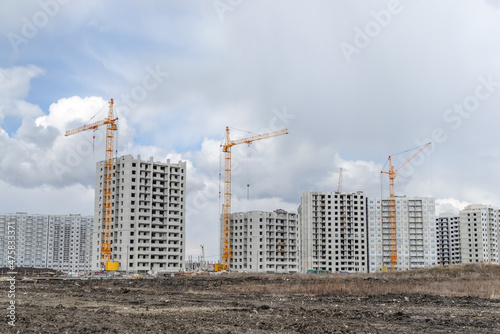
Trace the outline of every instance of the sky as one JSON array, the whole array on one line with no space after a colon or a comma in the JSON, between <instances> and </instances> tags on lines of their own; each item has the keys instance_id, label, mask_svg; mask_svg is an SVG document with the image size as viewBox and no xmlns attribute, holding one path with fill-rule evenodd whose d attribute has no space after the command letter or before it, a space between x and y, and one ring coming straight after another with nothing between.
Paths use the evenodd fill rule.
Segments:
<instances>
[{"instance_id":1,"label":"sky","mask_svg":"<svg viewBox=\"0 0 500 334\"><path fill-rule=\"evenodd\" d=\"M388 196L387 161L389 155L397 168L429 141L433 143L399 170L395 181L396 195L436 197L436 213L457 212L473 202L500 207L500 148L500 38L500 0L384 1L299 0L109 1L79 1L63 0L13 1L1 0L0 48L0 212L23 212L53 214L79 213L92 216L94 209L95 163L104 159L104 132L87 132L65 138L65 131L106 117L108 102L113 97L118 116L117 155L187 162L186 255L198 256L204 244L208 261L216 261L219 256L219 236L221 148L226 126L231 127L231 137L236 139L286 128L290 134L233 147L232 212L282 209L297 212L302 190L337 191L340 167L344 167L343 192L363 191L370 197Z\"/></svg>"}]
</instances>

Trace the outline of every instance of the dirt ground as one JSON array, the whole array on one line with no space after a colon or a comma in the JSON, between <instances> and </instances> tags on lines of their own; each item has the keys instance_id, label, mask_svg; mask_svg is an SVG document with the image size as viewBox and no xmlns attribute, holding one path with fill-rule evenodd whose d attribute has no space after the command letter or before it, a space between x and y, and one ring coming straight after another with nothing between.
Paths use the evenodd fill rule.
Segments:
<instances>
[{"instance_id":1,"label":"dirt ground","mask_svg":"<svg viewBox=\"0 0 500 334\"><path fill-rule=\"evenodd\" d=\"M5 281L0 282L0 304L6 319L0 325L0 333L235 333L490 333L500 333L500 300L496 298L485 298L466 296L440 296L434 292L430 294L414 293L369 293L376 290L380 292L379 284L389 287L398 285L389 278L362 276L345 276L314 277L295 275L206 275L202 276L130 280L103 279L99 280L49 280L31 279L23 280L20 276L16 281L16 327L8 325L7 313L9 282ZM409 280L409 287L424 284L429 278L400 278L396 281ZM365 289L341 291L331 287L359 285ZM499 285L500 277L488 277L479 278L488 280L487 286ZM468 279L461 278L446 278L463 285Z\"/></svg>"}]
</instances>

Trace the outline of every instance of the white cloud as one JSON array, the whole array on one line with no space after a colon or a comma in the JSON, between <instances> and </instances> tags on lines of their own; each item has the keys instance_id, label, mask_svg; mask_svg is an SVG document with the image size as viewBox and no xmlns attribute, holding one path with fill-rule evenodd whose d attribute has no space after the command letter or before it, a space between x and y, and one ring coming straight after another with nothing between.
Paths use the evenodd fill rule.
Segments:
<instances>
[{"instance_id":1,"label":"white cloud","mask_svg":"<svg viewBox=\"0 0 500 334\"><path fill-rule=\"evenodd\" d=\"M474 93L480 76L492 76L500 82L500 49L490 36L500 29L500 14L496 0L487 0L480 5L470 2L443 1L403 4L404 10L348 65L339 48L339 43L354 39L354 29L372 19L371 11L387 8L387 1L377 0L361 3L334 1L255 1L242 2L221 21L210 2L194 5L156 1L151 7L132 4L115 8L110 4L97 1L70 2L15 55L3 40L2 63L15 65L0 70L0 176L12 189L43 189L49 192L78 186L93 187L96 162L104 158L104 142L102 131L97 132L94 146L91 131L64 138L64 131L106 117L108 97L114 97L118 101L142 85L149 68L161 67L168 75L133 108L117 103L119 117L118 154L188 161L188 250L197 250L203 242L211 254L218 252L220 142L226 125L256 132L274 128L289 128L288 135L233 148L233 188L234 208L276 209L279 205L296 210L302 190L333 191L337 189L339 167L345 167L343 189L348 192L363 190L370 197L388 193L387 174L379 175L388 155L419 145L437 129L443 130L447 140L435 144L435 152L417 166L405 166L396 179L396 194L409 196L434 195L438 200L437 210L456 210L466 203L500 204L495 174L500 167L500 151L496 148L500 87L455 129L443 119L445 111ZM22 18L40 10L39 4L8 4L9 17L0 22L0 31L20 33ZM285 110L294 117L279 118L274 110ZM246 184L250 184L250 201L246 201ZM52 211L60 210L59 203L53 202ZM233 130L234 138L247 135Z\"/></svg>"},{"instance_id":2,"label":"white cloud","mask_svg":"<svg viewBox=\"0 0 500 334\"><path fill-rule=\"evenodd\" d=\"M28 94L30 87L30 80L45 73L41 68L33 65L24 67L0 68L0 125L6 116L7 117L23 118L24 117L34 117L44 114L39 107L23 100Z\"/></svg>"},{"instance_id":3,"label":"white cloud","mask_svg":"<svg viewBox=\"0 0 500 334\"><path fill-rule=\"evenodd\" d=\"M487 4L488 4L495 8L498 8L500 4L500 1L498 0L485 0Z\"/></svg>"},{"instance_id":4,"label":"white cloud","mask_svg":"<svg viewBox=\"0 0 500 334\"><path fill-rule=\"evenodd\" d=\"M94 185L95 162L104 159L104 131L101 129L95 133L95 141L92 133L76 134L70 137L63 136L66 131L107 117L108 109L108 102L99 97L93 97L81 98L76 96L59 100L50 106L48 114L44 115L40 108L23 100L28 95L31 79L45 72L39 68L32 65L24 68L18 67L6 69L0 69L1 76L0 86L4 94L0 103L4 115L10 117L15 115L23 120L13 137L3 130L0 137L0 153L2 157L0 168L1 178L10 184L26 188L48 185L59 187L65 187L73 184ZM122 117L119 121L120 134L118 138L125 142L132 142L133 130L129 127L126 119Z\"/></svg>"},{"instance_id":5,"label":"white cloud","mask_svg":"<svg viewBox=\"0 0 500 334\"><path fill-rule=\"evenodd\" d=\"M472 204L467 202L458 200L454 198L444 198L442 199L436 199L436 212L437 214L442 213L449 213L458 214L460 210L464 210L466 206Z\"/></svg>"},{"instance_id":6,"label":"white cloud","mask_svg":"<svg viewBox=\"0 0 500 334\"><path fill-rule=\"evenodd\" d=\"M2 190L0 193L1 213L24 212L46 214L70 214L68 213L87 215L93 215L94 211L93 207L94 201L94 189L89 187L85 187L79 184L74 185L61 188L57 188L45 185L28 188L22 188L5 182L0 179L0 186Z\"/></svg>"},{"instance_id":7,"label":"white cloud","mask_svg":"<svg viewBox=\"0 0 500 334\"><path fill-rule=\"evenodd\" d=\"M45 127L52 126L59 130L59 132L63 134L68 130L93 122L100 120L108 116L108 103L99 97L90 97L82 98L75 96L68 98L64 98L51 105L49 110L49 114L36 119L36 125Z\"/></svg>"}]
</instances>

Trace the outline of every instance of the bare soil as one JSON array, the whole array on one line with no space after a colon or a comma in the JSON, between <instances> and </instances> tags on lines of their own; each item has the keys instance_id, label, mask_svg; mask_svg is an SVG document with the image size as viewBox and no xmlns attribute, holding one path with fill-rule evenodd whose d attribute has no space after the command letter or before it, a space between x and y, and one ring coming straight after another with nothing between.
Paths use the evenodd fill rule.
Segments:
<instances>
[{"instance_id":1,"label":"bare soil","mask_svg":"<svg viewBox=\"0 0 500 334\"><path fill-rule=\"evenodd\" d=\"M239 274L187 276L151 279L50 280L18 277L16 281L16 327L8 325L7 313L9 282L0 281L0 304L6 319L0 325L0 333L250 333L490 333L500 333L500 276L488 270L474 268L467 271L426 272L401 274L355 275L335 274L326 276L302 275L245 275ZM424 290L426 284L431 286L428 293L416 292ZM463 291L470 284L478 290ZM437 283L447 288L440 294Z\"/></svg>"}]
</instances>

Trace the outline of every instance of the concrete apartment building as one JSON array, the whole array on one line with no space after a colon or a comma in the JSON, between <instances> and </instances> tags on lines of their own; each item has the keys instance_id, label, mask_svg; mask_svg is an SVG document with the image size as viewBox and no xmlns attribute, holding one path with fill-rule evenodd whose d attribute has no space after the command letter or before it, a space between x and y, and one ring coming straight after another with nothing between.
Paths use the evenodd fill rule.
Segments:
<instances>
[{"instance_id":1,"label":"concrete apartment building","mask_svg":"<svg viewBox=\"0 0 500 334\"><path fill-rule=\"evenodd\" d=\"M333 272L367 272L368 259L366 201L365 193L361 192L348 194L344 193L303 191L301 195L301 203L298 211L300 219L300 249L301 273L310 270L327 270Z\"/></svg>"},{"instance_id":2,"label":"concrete apartment building","mask_svg":"<svg viewBox=\"0 0 500 334\"><path fill-rule=\"evenodd\" d=\"M78 214L60 215L17 213L0 214L0 254L4 254L0 257L0 267L8 267L8 249L13 244L9 242L9 231L15 231L15 240L15 268L27 267L56 269L67 273L89 272L92 252L91 241L93 225L93 216L82 216Z\"/></svg>"},{"instance_id":3,"label":"concrete apartment building","mask_svg":"<svg viewBox=\"0 0 500 334\"><path fill-rule=\"evenodd\" d=\"M467 206L464 210L460 211L460 233L461 253L462 263L481 263L499 264L499 248L498 237L500 210L486 205L475 204Z\"/></svg>"},{"instance_id":4,"label":"concrete apartment building","mask_svg":"<svg viewBox=\"0 0 500 334\"><path fill-rule=\"evenodd\" d=\"M115 158L112 193L111 243L113 260L119 262L119 271L129 273L141 273L176 272L182 269L185 261L185 229L186 163L180 161L176 163L154 161L152 157L147 161L141 160L139 155L136 160L130 155ZM94 255L92 262L92 270L98 270L102 268L100 257L102 233L104 181L104 160L96 164L95 221L93 244Z\"/></svg>"},{"instance_id":5,"label":"concrete apartment building","mask_svg":"<svg viewBox=\"0 0 500 334\"><path fill-rule=\"evenodd\" d=\"M278 209L272 212L262 211L256 211L233 213L231 214L230 225L231 231L230 235L231 253L230 270L233 271L259 273L296 273L299 271L298 248L298 223L297 214ZM224 237L223 230L224 217L221 215L221 255L222 251Z\"/></svg>"},{"instance_id":6,"label":"concrete apartment building","mask_svg":"<svg viewBox=\"0 0 500 334\"><path fill-rule=\"evenodd\" d=\"M406 270L436 265L437 261L435 209L434 197L404 197L396 196L397 250L398 259L396 270ZM369 268L369 272L379 272L391 267L390 262L391 247L390 242L390 215L389 198L368 198L368 220Z\"/></svg>"},{"instance_id":7,"label":"concrete apartment building","mask_svg":"<svg viewBox=\"0 0 500 334\"><path fill-rule=\"evenodd\" d=\"M460 223L459 215L451 213L441 213L436 219L436 235L437 257L437 263L444 266L459 264L461 263L460 248Z\"/></svg>"}]
</instances>

